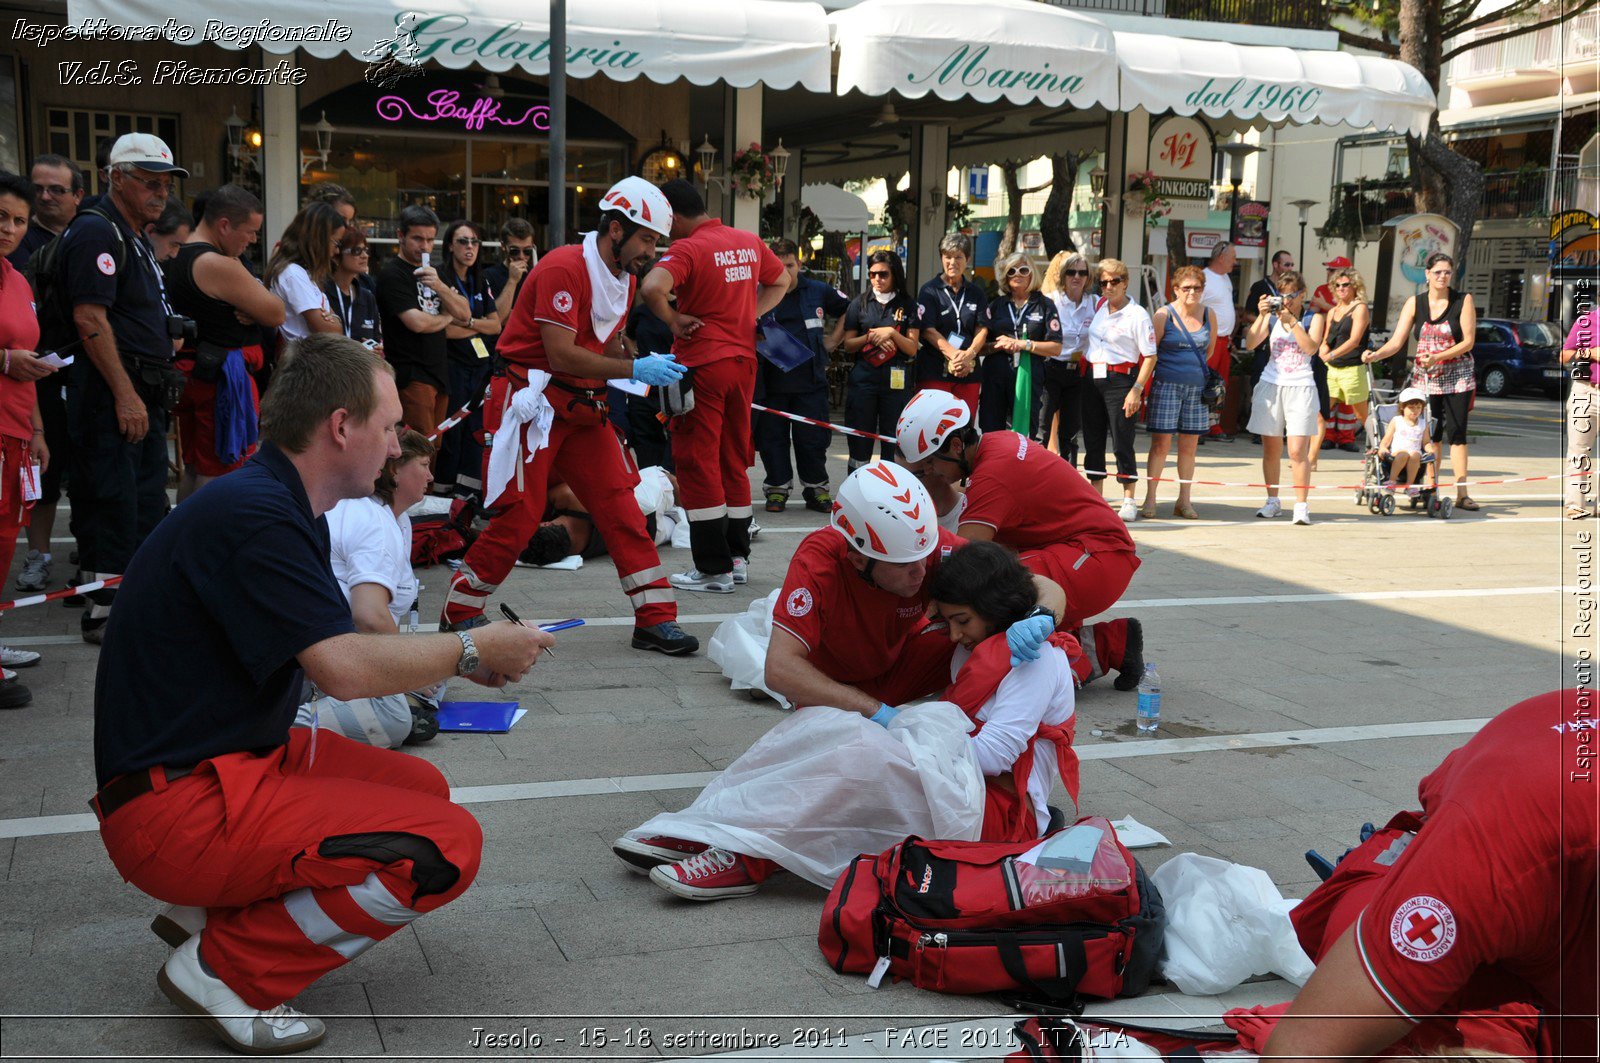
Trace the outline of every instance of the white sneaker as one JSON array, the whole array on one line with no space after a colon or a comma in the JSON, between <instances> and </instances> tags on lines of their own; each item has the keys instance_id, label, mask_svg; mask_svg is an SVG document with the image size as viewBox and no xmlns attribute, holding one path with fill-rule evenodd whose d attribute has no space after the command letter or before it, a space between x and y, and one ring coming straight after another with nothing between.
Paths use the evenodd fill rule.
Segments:
<instances>
[{"instance_id":1,"label":"white sneaker","mask_svg":"<svg viewBox=\"0 0 1600 1063\"><path fill-rule=\"evenodd\" d=\"M15 582L16 589L36 592L46 590L48 586L52 555L35 550L29 550L24 565Z\"/></svg>"},{"instance_id":2,"label":"white sneaker","mask_svg":"<svg viewBox=\"0 0 1600 1063\"><path fill-rule=\"evenodd\" d=\"M188 939L199 934L206 922L206 909L198 907L170 905L155 917L150 926L153 932L171 947L178 948Z\"/></svg>"},{"instance_id":3,"label":"white sneaker","mask_svg":"<svg viewBox=\"0 0 1600 1063\"><path fill-rule=\"evenodd\" d=\"M241 1053L257 1055L290 1053L312 1048L323 1041L326 1030L321 1020L302 1014L285 1003L265 1011L252 1008L218 978L205 972L199 960L200 935L196 935L183 942L158 973L158 985L168 998L181 1009L206 1020L227 1046Z\"/></svg>"},{"instance_id":4,"label":"white sneaker","mask_svg":"<svg viewBox=\"0 0 1600 1063\"><path fill-rule=\"evenodd\" d=\"M752 518L748 530L748 537L751 542L755 540L763 528L755 518Z\"/></svg>"},{"instance_id":5,"label":"white sneaker","mask_svg":"<svg viewBox=\"0 0 1600 1063\"><path fill-rule=\"evenodd\" d=\"M703 574L693 567L687 573L673 574L668 579L674 587L685 590L712 593L732 594L734 590L734 579L732 573L709 575Z\"/></svg>"},{"instance_id":6,"label":"white sneaker","mask_svg":"<svg viewBox=\"0 0 1600 1063\"><path fill-rule=\"evenodd\" d=\"M41 658L40 654L36 652L8 647L0 646L0 666L10 669L27 667L37 664Z\"/></svg>"},{"instance_id":7,"label":"white sneaker","mask_svg":"<svg viewBox=\"0 0 1600 1063\"><path fill-rule=\"evenodd\" d=\"M1296 525L1312 525L1308 503L1296 503L1294 506L1292 523Z\"/></svg>"},{"instance_id":8,"label":"white sneaker","mask_svg":"<svg viewBox=\"0 0 1600 1063\"><path fill-rule=\"evenodd\" d=\"M1137 506L1131 498L1125 498L1121 504L1118 513L1119 517L1125 522L1131 523L1140 519L1139 511Z\"/></svg>"},{"instance_id":9,"label":"white sneaker","mask_svg":"<svg viewBox=\"0 0 1600 1063\"><path fill-rule=\"evenodd\" d=\"M1258 518L1272 519L1280 515L1282 509L1280 501L1276 496L1267 498L1265 504L1255 513Z\"/></svg>"},{"instance_id":10,"label":"white sneaker","mask_svg":"<svg viewBox=\"0 0 1600 1063\"><path fill-rule=\"evenodd\" d=\"M745 585L748 581L748 560L744 558L736 557L733 559L732 578L734 585Z\"/></svg>"}]
</instances>

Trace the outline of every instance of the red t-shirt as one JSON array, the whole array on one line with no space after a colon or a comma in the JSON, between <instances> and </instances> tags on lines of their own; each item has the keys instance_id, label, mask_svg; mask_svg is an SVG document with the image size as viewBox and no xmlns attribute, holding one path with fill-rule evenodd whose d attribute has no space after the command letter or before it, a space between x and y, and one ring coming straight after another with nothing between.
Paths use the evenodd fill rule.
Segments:
<instances>
[{"instance_id":1,"label":"red t-shirt","mask_svg":"<svg viewBox=\"0 0 1600 1063\"><path fill-rule=\"evenodd\" d=\"M548 322L573 331L579 346L596 353L603 353L607 340L626 322L626 314L606 336L596 335L591 315L591 288L581 243L558 247L542 256L523 282L506 325L496 345L498 354L514 364L552 372L543 345L539 329L540 322ZM601 387L605 382L555 373L559 377L587 387ZM629 275L630 304L636 281Z\"/></svg>"},{"instance_id":2,"label":"red t-shirt","mask_svg":"<svg viewBox=\"0 0 1600 1063\"><path fill-rule=\"evenodd\" d=\"M1597 961L1596 884L1598 846L1594 749L1596 712L1592 692L1581 709L1577 691L1544 694L1505 710L1422 781L1419 791L1426 821L1356 925L1356 943L1369 979L1391 1005L1407 1018L1488 1008L1520 1000L1575 1017L1554 1021L1552 1050L1574 1058L1596 1059Z\"/></svg>"},{"instance_id":3,"label":"red t-shirt","mask_svg":"<svg viewBox=\"0 0 1600 1063\"><path fill-rule=\"evenodd\" d=\"M0 259L0 349L34 351L38 348L40 333L32 290L24 277L4 259ZM36 398L35 384L31 382L20 382L0 375L0 436L30 441L33 432L32 411ZM60 378L46 377L47 386L60 386Z\"/></svg>"},{"instance_id":4,"label":"red t-shirt","mask_svg":"<svg viewBox=\"0 0 1600 1063\"><path fill-rule=\"evenodd\" d=\"M681 363L692 367L731 357L755 358L757 285L773 286L785 277L783 264L754 233L730 227L713 218L697 227L687 236L673 241L657 265L670 273L677 296L677 311L699 318L705 323L687 338L677 339L672 347Z\"/></svg>"},{"instance_id":5,"label":"red t-shirt","mask_svg":"<svg viewBox=\"0 0 1600 1063\"><path fill-rule=\"evenodd\" d=\"M1017 433L996 431L983 435L976 456L960 522L984 524L995 529L994 541L1023 552L1071 542L1091 551L1134 550L1135 545L1124 524L1085 477L1067 461Z\"/></svg>"},{"instance_id":6,"label":"red t-shirt","mask_svg":"<svg viewBox=\"0 0 1600 1063\"><path fill-rule=\"evenodd\" d=\"M967 542L941 527L937 547L931 556L923 586L916 597L904 598L879 588L862 579L848 561L849 544L837 530L827 526L806 536L792 558L778 601L774 604L773 623L801 640L809 650L808 661L833 680L850 685L884 675L900 657L906 643L925 626L924 612L928 604L926 589L940 560Z\"/></svg>"}]
</instances>

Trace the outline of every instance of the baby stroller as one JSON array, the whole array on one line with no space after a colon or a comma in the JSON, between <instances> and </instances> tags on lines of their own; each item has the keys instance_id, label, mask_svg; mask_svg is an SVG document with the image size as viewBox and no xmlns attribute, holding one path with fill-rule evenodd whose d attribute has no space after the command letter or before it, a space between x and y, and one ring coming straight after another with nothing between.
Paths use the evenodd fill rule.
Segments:
<instances>
[{"instance_id":1,"label":"baby stroller","mask_svg":"<svg viewBox=\"0 0 1600 1063\"><path fill-rule=\"evenodd\" d=\"M1410 488L1385 486L1391 482L1390 459L1380 457L1378 451L1390 423L1401 415L1398 400L1401 389L1378 383L1368 367L1370 407L1366 424L1367 450L1363 468L1363 483L1356 493L1356 505L1366 505L1372 513L1390 517L1396 512L1401 498L1407 500L1412 511L1421 508L1429 518L1449 519L1454 507L1453 499L1437 491L1437 454L1424 453L1417 483ZM1431 420L1425 407L1423 417L1425 439L1431 435Z\"/></svg>"}]
</instances>

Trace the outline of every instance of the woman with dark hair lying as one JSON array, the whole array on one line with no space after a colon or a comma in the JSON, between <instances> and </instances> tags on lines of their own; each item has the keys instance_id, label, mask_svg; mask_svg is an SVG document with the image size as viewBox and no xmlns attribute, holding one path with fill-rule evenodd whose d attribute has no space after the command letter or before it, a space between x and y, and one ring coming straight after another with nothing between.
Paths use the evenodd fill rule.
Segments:
<instances>
[{"instance_id":1,"label":"woman with dark hair lying","mask_svg":"<svg viewBox=\"0 0 1600 1063\"><path fill-rule=\"evenodd\" d=\"M781 867L827 887L858 853L877 851L905 837L961 819L969 840L1005 841L1033 839L1045 833L1052 815L1046 801L1058 778L1076 805L1078 790L1077 758L1073 752L1075 672L1088 672L1075 638L1054 633L1036 661L1014 666L1005 631L1039 610L1035 580L1010 551L990 542L972 542L941 561L931 579L929 618L946 624L956 648L946 702L906 709L886 734L860 714L827 707L804 708L764 735L681 813L663 813L618 840L612 848L625 863L674 895L700 901L747 895ZM930 781L911 767L919 747L946 741L942 758L960 763ZM947 713L956 723L950 738L915 729Z\"/></svg>"}]
</instances>

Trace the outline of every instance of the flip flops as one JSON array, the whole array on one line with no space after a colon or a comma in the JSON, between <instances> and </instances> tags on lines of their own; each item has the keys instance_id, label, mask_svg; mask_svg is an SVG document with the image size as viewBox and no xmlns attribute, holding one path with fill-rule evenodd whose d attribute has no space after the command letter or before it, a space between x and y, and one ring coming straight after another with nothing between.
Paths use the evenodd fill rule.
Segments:
<instances>
[{"instance_id":1,"label":"flip flops","mask_svg":"<svg viewBox=\"0 0 1600 1063\"><path fill-rule=\"evenodd\" d=\"M1477 511L1482 507L1469 496L1463 495L1456 500L1455 507L1457 509L1467 511Z\"/></svg>"}]
</instances>

